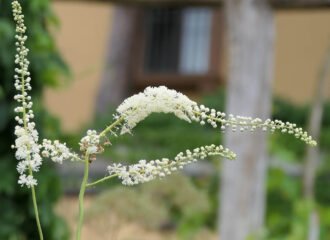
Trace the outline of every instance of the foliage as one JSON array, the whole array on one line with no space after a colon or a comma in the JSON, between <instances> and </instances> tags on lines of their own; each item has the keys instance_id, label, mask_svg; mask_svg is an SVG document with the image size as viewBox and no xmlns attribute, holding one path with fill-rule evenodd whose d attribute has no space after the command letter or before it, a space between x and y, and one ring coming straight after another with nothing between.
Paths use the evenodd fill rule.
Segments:
<instances>
[{"instance_id":1,"label":"foliage","mask_svg":"<svg viewBox=\"0 0 330 240\"><path fill-rule=\"evenodd\" d=\"M267 203L268 207L267 213L268 239L272 240L278 239L295 240L304 238L308 224L308 211L311 207L311 203L302 200L302 176L291 176L278 169L270 169L268 179ZM329 101L324 104L324 116L323 114L321 133L319 143L321 154L321 163L316 177L315 188L315 203L320 215L320 239L323 240L329 239L330 235L330 221L328 214L330 211L330 178L330 166L329 162L330 158L330 151L329 147L330 141L330 103ZM274 133L271 137L270 151L274 155L279 156L284 162L299 164L303 166L305 151L304 146L297 141L293 141L287 136ZM274 105L274 116L280 118L285 121L294 121L298 123L303 127L307 125L310 109L310 105L300 106L296 106L284 100L276 99Z\"/></svg>"},{"instance_id":2,"label":"foliage","mask_svg":"<svg viewBox=\"0 0 330 240\"><path fill-rule=\"evenodd\" d=\"M279 98L275 98L273 106L273 118L281 119L283 121L295 122L299 126L306 127L308 122L310 111L310 105L304 105L302 106L293 104L286 100ZM281 149L289 149L294 153L296 158L301 158L305 152L305 148L303 144L299 141L291 141L291 137L286 135L274 133L272 137L272 143L271 150L277 151ZM323 151L328 151L328 147L330 142L330 101L328 101L323 105L324 111L322 122L322 129L320 137L318 144Z\"/></svg>"},{"instance_id":3,"label":"foliage","mask_svg":"<svg viewBox=\"0 0 330 240\"><path fill-rule=\"evenodd\" d=\"M309 222L308 213L312 206L312 203L303 200L302 185L302 175L297 176L286 174L283 170L277 169L270 169L268 178L267 201L268 208L267 213L268 239L273 240L277 239L294 240L303 239L306 235L307 227ZM315 188L315 203L320 215L320 240L329 239L330 233L330 221L326 214L330 212L330 198L329 183L330 167L329 162L330 156L330 152L328 147L330 142L330 120L329 116L330 110L330 102L326 102L324 106L324 113L319 144L321 155L321 163L316 177ZM272 154L277 156L287 163L299 164L302 168L305 160L305 148L297 141L292 141L286 136L274 133L271 137L270 149ZM303 127L307 125L310 109L310 105L300 106L296 106L284 100L276 99L274 105L274 116L280 118L285 121L294 121L298 123Z\"/></svg>"},{"instance_id":4,"label":"foliage","mask_svg":"<svg viewBox=\"0 0 330 240\"><path fill-rule=\"evenodd\" d=\"M13 85L14 65L14 54L15 50L14 43L14 23L12 22L11 1L7 0L0 0L0 84L0 140L2 144L0 146L0 174L2 178L0 182L0 210L1 214L0 223L0 239L37 239L30 192L20 187L17 183L18 175L15 170L17 162L14 157L11 146L14 140L13 131L15 124L13 117L12 110L14 107L13 97L15 93ZM31 0L22 2L26 15L26 23L29 27L28 36L29 34L28 46L31 50L29 57L31 61L31 65L30 69L33 80L33 90L32 94L34 99L40 99L43 88L47 85L54 85L58 82L58 78L61 74L69 72L68 71L57 51L53 40L49 32L48 26L55 23L56 19L50 9L48 0ZM45 231L45 239L67 239L68 234L67 229L63 220L56 216L51 208L60 195L60 185L52 166L49 165L42 168L38 176L40 180L40 184L37 191L38 199L40 203L40 213ZM47 124L57 122L44 110L41 101L35 101L36 123L42 128L46 125L47 132L41 132L41 135L57 131L56 124Z\"/></svg>"}]
</instances>

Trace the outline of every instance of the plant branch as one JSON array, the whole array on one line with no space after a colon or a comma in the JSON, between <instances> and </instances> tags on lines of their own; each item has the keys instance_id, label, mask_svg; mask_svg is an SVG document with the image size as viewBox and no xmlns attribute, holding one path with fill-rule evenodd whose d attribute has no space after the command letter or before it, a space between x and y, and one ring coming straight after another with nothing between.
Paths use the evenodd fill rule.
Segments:
<instances>
[{"instance_id":1,"label":"plant branch","mask_svg":"<svg viewBox=\"0 0 330 240\"><path fill-rule=\"evenodd\" d=\"M78 224L76 232L76 240L80 240L81 238L81 232L83 224L84 214L84 197L86 188L87 180L88 182L89 168L89 156L87 153L84 160L85 162L84 174L79 194L79 213Z\"/></svg>"},{"instance_id":2,"label":"plant branch","mask_svg":"<svg viewBox=\"0 0 330 240\"><path fill-rule=\"evenodd\" d=\"M35 189L33 185L31 187L32 198L33 204L35 215L36 222L37 224L38 232L40 240L43 240L43 234L40 221L39 216L38 208L37 203ZM32 170L30 166L29 171L30 175L32 175Z\"/></svg>"},{"instance_id":3,"label":"plant branch","mask_svg":"<svg viewBox=\"0 0 330 240\"><path fill-rule=\"evenodd\" d=\"M108 176L93 182L85 185L87 186L85 187L91 187L103 182L110 179L118 176L118 174L114 174L109 176Z\"/></svg>"},{"instance_id":4,"label":"plant branch","mask_svg":"<svg viewBox=\"0 0 330 240\"><path fill-rule=\"evenodd\" d=\"M109 126L102 131L99 135L100 137L104 137L107 133L112 131L112 129L116 127L116 126L121 124L124 120L124 117L122 116L120 117L114 122Z\"/></svg>"}]
</instances>

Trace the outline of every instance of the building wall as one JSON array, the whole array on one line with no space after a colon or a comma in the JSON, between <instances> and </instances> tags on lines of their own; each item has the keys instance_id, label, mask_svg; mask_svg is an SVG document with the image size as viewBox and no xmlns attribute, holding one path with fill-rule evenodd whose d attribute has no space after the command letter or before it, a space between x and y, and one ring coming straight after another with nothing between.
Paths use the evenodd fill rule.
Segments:
<instances>
[{"instance_id":1,"label":"building wall","mask_svg":"<svg viewBox=\"0 0 330 240\"><path fill-rule=\"evenodd\" d=\"M104 62L107 42L111 32L112 8L111 4L96 4L64 2L53 3L54 9L61 23L60 29L54 33L60 50L72 69L72 79L68 84L57 89L50 89L45 92L44 98L47 108L62 120L63 128L69 131L73 131L88 123L93 117L95 101L100 82L101 74ZM276 34L275 47L274 93L297 103L304 103L311 100L320 67L325 56L326 49L330 46L330 9L328 10L295 10L279 11L275 13ZM225 75L227 63L226 55L220 71ZM326 93L330 98L330 83Z\"/></svg>"},{"instance_id":2,"label":"building wall","mask_svg":"<svg viewBox=\"0 0 330 240\"><path fill-rule=\"evenodd\" d=\"M110 5L66 2L53 3L53 8L61 24L59 29L54 32L55 37L60 51L69 65L72 73L70 79L66 84L55 89L47 89L44 95L44 101L49 110L61 119L64 130L72 131L80 129L84 125L89 123L93 119L95 101L98 91L105 57L107 41L111 28L111 22L112 10Z\"/></svg>"},{"instance_id":3,"label":"building wall","mask_svg":"<svg viewBox=\"0 0 330 240\"><path fill-rule=\"evenodd\" d=\"M305 10L295 11L280 11L276 13L275 22L277 30L277 35L275 45L275 52L274 87L274 92L279 95L289 99L295 102L302 103L310 101L312 99L315 86L320 70L325 58L326 52L330 47L330 9L328 10L315 10L309 11ZM330 97L330 83L328 83L327 96Z\"/></svg>"}]
</instances>

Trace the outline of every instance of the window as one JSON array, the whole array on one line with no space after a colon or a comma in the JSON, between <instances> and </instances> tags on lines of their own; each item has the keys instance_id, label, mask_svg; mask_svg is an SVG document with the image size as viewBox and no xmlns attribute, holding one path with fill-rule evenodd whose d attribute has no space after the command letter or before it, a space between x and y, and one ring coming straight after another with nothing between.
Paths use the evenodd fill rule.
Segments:
<instances>
[{"instance_id":1,"label":"window","mask_svg":"<svg viewBox=\"0 0 330 240\"><path fill-rule=\"evenodd\" d=\"M156 8L148 8L141 11L137 27L135 54L133 65L134 69L133 73L134 83L142 88L148 85L159 85L164 84L171 87L177 87L190 88L215 84L219 79L219 54L221 42L220 41L221 20L219 10L208 7L160 7Z\"/></svg>"}]
</instances>

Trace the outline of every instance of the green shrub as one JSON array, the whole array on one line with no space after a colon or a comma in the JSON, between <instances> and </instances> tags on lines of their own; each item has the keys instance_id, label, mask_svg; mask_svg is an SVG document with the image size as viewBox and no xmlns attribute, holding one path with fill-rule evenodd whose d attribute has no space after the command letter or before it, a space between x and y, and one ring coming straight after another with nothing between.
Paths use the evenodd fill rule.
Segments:
<instances>
[{"instance_id":1,"label":"green shrub","mask_svg":"<svg viewBox=\"0 0 330 240\"><path fill-rule=\"evenodd\" d=\"M177 227L179 235L184 239L188 239L200 230L205 224L206 218L210 210L210 204L208 200L206 192L199 189L194 185L188 177L181 174L175 174L168 177L166 181L160 179L136 187L124 188L120 186L103 192L94 200L94 203L87 212L87 220L91 220L96 216L108 215L112 213L123 220L137 222L143 227L157 230L165 224L171 223Z\"/></svg>"},{"instance_id":2,"label":"green shrub","mask_svg":"<svg viewBox=\"0 0 330 240\"><path fill-rule=\"evenodd\" d=\"M17 161L11 148L14 138L13 134L15 125L13 113L14 104L13 97L15 94L15 90L13 86L14 80L14 25L11 14L11 0L0 0L0 7L0 116L0 174L1 178L0 185L0 239L10 239L14 240L25 239L38 239L32 205L31 195L28 190L19 186L17 182L18 176L16 169ZM56 84L60 74L67 73L67 69L57 51L53 40L48 29L49 23L54 23L55 18L49 6L49 0L31 0L22 2L25 11L26 21L29 28L28 35L28 45L31 50L30 54L31 66L30 70L33 80L33 90L32 94L34 99L39 99L35 103L36 122L38 126L46 126L47 131L40 134L51 133L57 132L55 121L44 109L40 101L42 92L45 85L52 85ZM60 184L53 168L49 164L43 166L37 176L39 183L37 190L38 199L40 206L40 217L42 218L45 239L63 240L68 238L68 232L65 224L62 219L56 216L53 211L53 206L60 195Z\"/></svg>"}]
</instances>

